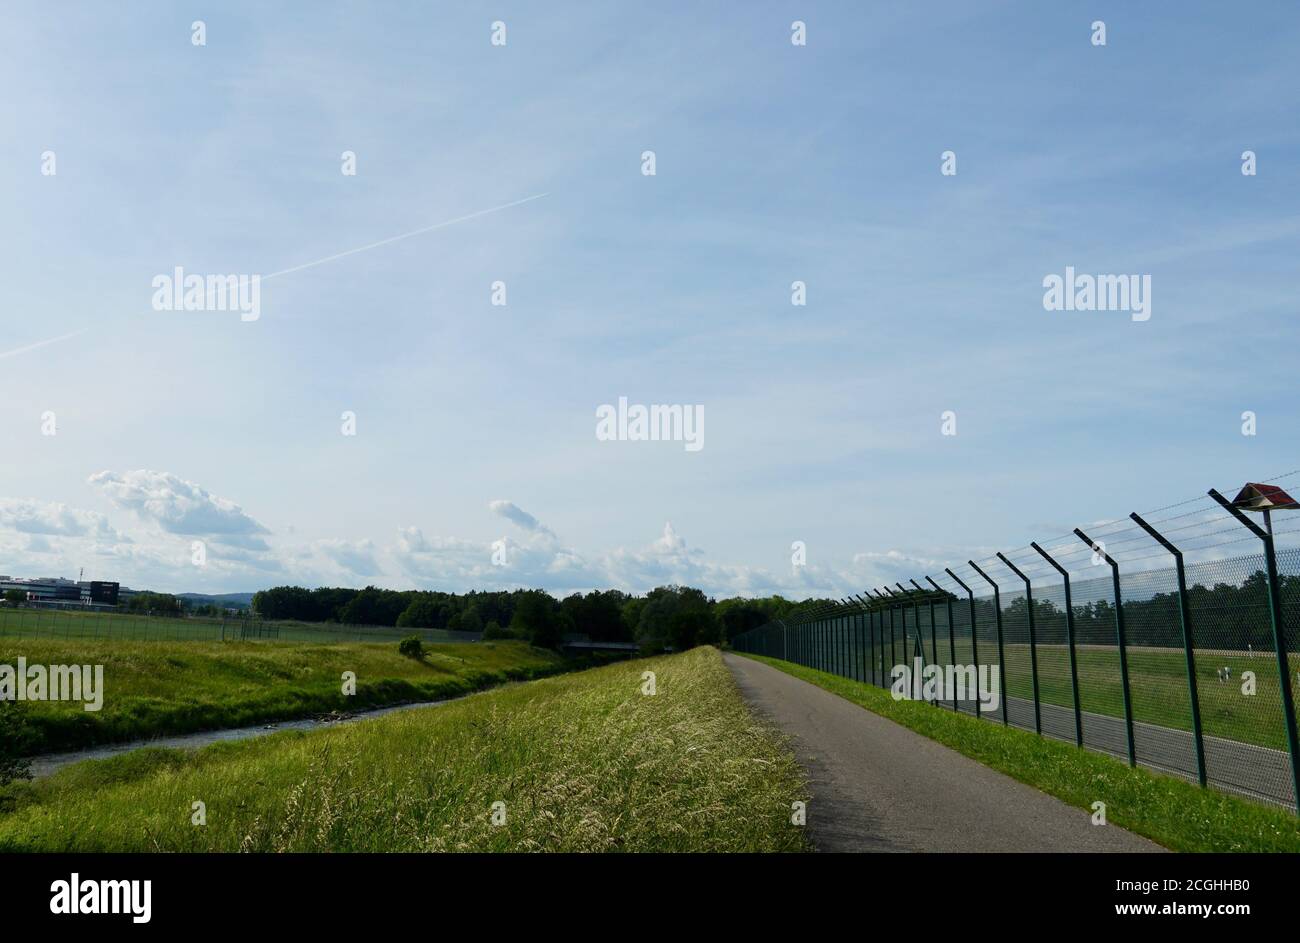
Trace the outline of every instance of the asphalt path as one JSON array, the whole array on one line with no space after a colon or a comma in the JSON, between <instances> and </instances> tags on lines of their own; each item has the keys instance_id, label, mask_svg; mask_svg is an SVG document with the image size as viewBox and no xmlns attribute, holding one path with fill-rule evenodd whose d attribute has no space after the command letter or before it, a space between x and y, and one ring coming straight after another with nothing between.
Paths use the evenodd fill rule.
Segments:
<instances>
[{"instance_id":1,"label":"asphalt path","mask_svg":"<svg viewBox=\"0 0 1300 943\"><path fill-rule=\"evenodd\" d=\"M831 693L752 659L726 652L723 656L749 705L787 735L809 780L811 796L807 809L809 836L818 851L935 852L1155 852L1165 849L1115 825L1093 825L1091 814L1014 780Z\"/></svg>"}]
</instances>

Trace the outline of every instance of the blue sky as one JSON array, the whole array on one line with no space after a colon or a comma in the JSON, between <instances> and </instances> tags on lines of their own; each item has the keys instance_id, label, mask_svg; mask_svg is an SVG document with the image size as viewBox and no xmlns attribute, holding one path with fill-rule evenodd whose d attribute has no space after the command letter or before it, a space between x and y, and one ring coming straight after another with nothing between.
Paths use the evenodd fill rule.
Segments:
<instances>
[{"instance_id":1,"label":"blue sky","mask_svg":"<svg viewBox=\"0 0 1300 943\"><path fill-rule=\"evenodd\" d=\"M0 384L9 434L0 476L0 574L89 576L176 591L241 591L283 582L452 589L539 584L557 593L609 585L637 592L674 580L719 593L842 594L986 553L1299 467L1294 407L1300 10L1287 3L785 3L703 4L279 4L15 4L0 66L7 100L0 163L4 294ZM193 272L265 274L544 193L535 200L266 281L257 322L226 312L157 312L150 279L179 265ZM1069 266L1081 272L1150 274L1153 313L1044 311L1042 279ZM706 444L596 441L594 410L623 396L634 403L703 405ZM807 306L790 305L791 281L807 282ZM807 22L807 46L790 44L791 21ZM808 566L791 567L791 542L807 544ZM493 566L491 541L506 539L507 566ZM1256 151L1258 175L1241 175L1241 152ZM957 413L957 436L939 434L944 410ZM1244 410L1258 414L1258 435L1240 434ZM489 304L494 280L508 286L507 306ZM191 45L191 22L206 22L207 45ZM1106 22L1107 45L1091 45L1092 21ZM489 43L493 20L506 23L506 46ZM957 175L940 175L943 151L957 154ZM356 413L357 435L340 434L342 411ZM644 150L656 151L656 176L640 173ZM358 155L355 177L339 171L346 150ZM56 153L57 175L40 174L45 150ZM192 541L205 542L207 564L192 564Z\"/></svg>"}]
</instances>

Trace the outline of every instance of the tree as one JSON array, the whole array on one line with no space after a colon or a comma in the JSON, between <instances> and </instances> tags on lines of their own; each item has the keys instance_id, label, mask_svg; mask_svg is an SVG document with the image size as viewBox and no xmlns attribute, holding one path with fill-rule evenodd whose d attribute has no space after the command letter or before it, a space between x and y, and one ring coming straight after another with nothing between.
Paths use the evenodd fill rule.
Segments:
<instances>
[{"instance_id":1,"label":"tree","mask_svg":"<svg viewBox=\"0 0 1300 943\"><path fill-rule=\"evenodd\" d=\"M669 647L680 649L698 644L701 633L716 640L716 622L712 613L710 601L700 589L673 585L654 589L648 594L637 625L636 640L645 652L661 651Z\"/></svg>"},{"instance_id":2,"label":"tree","mask_svg":"<svg viewBox=\"0 0 1300 943\"><path fill-rule=\"evenodd\" d=\"M421 593L416 595L395 622L398 627L429 628L443 628L447 626L447 605L430 594Z\"/></svg>"},{"instance_id":3,"label":"tree","mask_svg":"<svg viewBox=\"0 0 1300 943\"><path fill-rule=\"evenodd\" d=\"M672 646L678 650L685 650L703 644L715 644L718 640L718 622L713 612L708 608L682 608L671 616L669 622L669 636Z\"/></svg>"},{"instance_id":4,"label":"tree","mask_svg":"<svg viewBox=\"0 0 1300 943\"><path fill-rule=\"evenodd\" d=\"M732 598L717 602L715 612L721 622L723 637L729 642L741 633L761 626L780 617L772 613L773 606L764 606L761 602L738 598Z\"/></svg>"},{"instance_id":5,"label":"tree","mask_svg":"<svg viewBox=\"0 0 1300 943\"><path fill-rule=\"evenodd\" d=\"M140 592L132 596L127 607L130 612L142 612L155 615L178 616L182 614L183 608L180 600L168 594L148 592Z\"/></svg>"},{"instance_id":6,"label":"tree","mask_svg":"<svg viewBox=\"0 0 1300 943\"><path fill-rule=\"evenodd\" d=\"M460 627L462 631L477 633L482 631L483 623L476 606L470 605L461 615L461 623Z\"/></svg>"},{"instance_id":7,"label":"tree","mask_svg":"<svg viewBox=\"0 0 1300 943\"><path fill-rule=\"evenodd\" d=\"M594 591L589 593L575 606L576 612L574 616L577 631L596 641L632 641L634 632L623 620L623 608L629 597L615 589L602 592Z\"/></svg>"},{"instance_id":8,"label":"tree","mask_svg":"<svg viewBox=\"0 0 1300 943\"><path fill-rule=\"evenodd\" d=\"M367 586L345 605L339 613L339 621L355 625L370 625L395 626L399 617L408 606L413 593L404 593Z\"/></svg>"},{"instance_id":9,"label":"tree","mask_svg":"<svg viewBox=\"0 0 1300 943\"><path fill-rule=\"evenodd\" d=\"M17 606L26 601L26 592L20 589L9 589L4 592L4 598L10 605Z\"/></svg>"},{"instance_id":10,"label":"tree","mask_svg":"<svg viewBox=\"0 0 1300 943\"><path fill-rule=\"evenodd\" d=\"M515 634L528 638L534 646L558 649L566 630L571 630L573 622L564 616L555 600L542 589L523 592L517 600L511 627Z\"/></svg>"}]
</instances>

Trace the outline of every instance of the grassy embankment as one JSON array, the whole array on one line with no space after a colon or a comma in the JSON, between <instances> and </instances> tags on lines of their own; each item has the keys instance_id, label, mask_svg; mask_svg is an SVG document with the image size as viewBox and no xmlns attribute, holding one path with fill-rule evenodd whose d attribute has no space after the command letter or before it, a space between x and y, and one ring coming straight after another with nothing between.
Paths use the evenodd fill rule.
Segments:
<instances>
[{"instance_id":1,"label":"grassy embankment","mask_svg":"<svg viewBox=\"0 0 1300 943\"><path fill-rule=\"evenodd\" d=\"M887 690L788 662L755 655L745 655L840 696L1074 806L1090 810L1095 801L1105 802L1108 822L1146 836L1172 850L1202 852L1300 852L1300 818L1288 811L1256 804L1178 779L1138 768L1070 744L915 701L895 701Z\"/></svg>"},{"instance_id":2,"label":"grassy embankment","mask_svg":"<svg viewBox=\"0 0 1300 943\"><path fill-rule=\"evenodd\" d=\"M0 664L16 665L20 655L30 664L104 665L102 709L86 712L79 701L21 701L30 736L21 751L29 754L166 734L233 727L404 702L450 698L508 681L534 678L567 669L566 662L554 653L514 641L428 645L420 661L398 654L396 642L322 644L275 642L145 642L0 638ZM347 670L356 674L356 695L342 694L342 674Z\"/></svg>"},{"instance_id":3,"label":"grassy embankment","mask_svg":"<svg viewBox=\"0 0 1300 943\"><path fill-rule=\"evenodd\" d=\"M792 801L807 798L795 758L774 733L752 717L715 648L625 663L480 693L436 709L393 714L338 728L284 733L197 751L145 750L70 767L45 780L8 787L15 811L0 815L0 851L739 851L804 850L804 829L790 823ZM642 671L655 671L657 694L642 694ZM207 825L192 825L194 802L206 803ZM504 803L504 824L493 824L493 803Z\"/></svg>"}]
</instances>

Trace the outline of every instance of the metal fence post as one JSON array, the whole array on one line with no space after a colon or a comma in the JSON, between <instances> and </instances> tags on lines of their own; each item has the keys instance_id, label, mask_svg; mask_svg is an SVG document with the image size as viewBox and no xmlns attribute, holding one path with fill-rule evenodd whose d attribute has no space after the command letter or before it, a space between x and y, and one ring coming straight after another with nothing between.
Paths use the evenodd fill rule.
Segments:
<instances>
[{"instance_id":1,"label":"metal fence post","mask_svg":"<svg viewBox=\"0 0 1300 943\"><path fill-rule=\"evenodd\" d=\"M857 645L860 656L857 660L860 664L861 681L866 684L867 678L867 638L866 613L867 605L860 595L854 593L853 597L858 607L855 626ZM855 667L855 676L859 669Z\"/></svg>"},{"instance_id":2,"label":"metal fence post","mask_svg":"<svg viewBox=\"0 0 1300 943\"><path fill-rule=\"evenodd\" d=\"M841 610L836 616L835 620L837 639L835 651L836 661L835 674L843 676L844 671L846 648L846 618Z\"/></svg>"},{"instance_id":3,"label":"metal fence post","mask_svg":"<svg viewBox=\"0 0 1300 943\"><path fill-rule=\"evenodd\" d=\"M1129 766L1136 766L1135 744L1131 700L1130 684L1127 660L1125 622L1124 618L1120 576L1118 564L1111 556L1100 549L1100 545L1088 539L1086 534L1076 528L1074 532L1094 549L1094 553L1100 553L1111 568L1115 609L1115 620L1119 657Z\"/></svg>"},{"instance_id":4,"label":"metal fence post","mask_svg":"<svg viewBox=\"0 0 1300 943\"><path fill-rule=\"evenodd\" d=\"M868 611L868 625L870 636L871 680L873 685L877 684L878 673L877 672L877 653L876 610L874 609Z\"/></svg>"},{"instance_id":5,"label":"metal fence post","mask_svg":"<svg viewBox=\"0 0 1300 943\"><path fill-rule=\"evenodd\" d=\"M900 623L899 630L902 652L902 664L908 664L908 638L906 630L906 613L905 609L906 601L909 596L909 592L898 581L894 584L899 588L901 596L900 597L905 601L899 604L899 619Z\"/></svg>"},{"instance_id":6,"label":"metal fence post","mask_svg":"<svg viewBox=\"0 0 1300 943\"><path fill-rule=\"evenodd\" d=\"M1050 564L1056 569L1063 579L1065 599L1065 618L1075 726L1076 746L1083 747L1083 732L1076 657L1076 651L1070 577L1068 572L1036 542L1031 542L1031 546Z\"/></svg>"},{"instance_id":7,"label":"metal fence post","mask_svg":"<svg viewBox=\"0 0 1300 943\"><path fill-rule=\"evenodd\" d=\"M994 600L996 631L999 661L1002 719L1004 726L1008 725L1007 684L1005 666L1002 617L1000 605L1000 594L998 585L972 561L968 561L968 565L987 582L992 586L994 593Z\"/></svg>"},{"instance_id":8,"label":"metal fence post","mask_svg":"<svg viewBox=\"0 0 1300 943\"><path fill-rule=\"evenodd\" d=\"M972 658L976 673L976 695L974 699L974 712L976 717L981 716L980 705L980 695L978 683L979 675L979 663L977 643L975 630L976 620L974 597L972 589L956 576L951 569L945 567L945 571L968 595L969 621L971 636Z\"/></svg>"},{"instance_id":9,"label":"metal fence post","mask_svg":"<svg viewBox=\"0 0 1300 943\"><path fill-rule=\"evenodd\" d=\"M935 597L931 596L927 601L927 606L930 611L930 661L936 664L935 666L939 665L939 631L935 626Z\"/></svg>"},{"instance_id":10,"label":"metal fence post","mask_svg":"<svg viewBox=\"0 0 1300 943\"><path fill-rule=\"evenodd\" d=\"M919 613L919 597L912 596L913 619L916 630L916 641L914 645L913 663L918 656L921 661L923 672L925 663L924 658L923 636L920 624ZM923 592L914 580L909 579L913 586ZM922 680L920 687L922 695L924 701L924 685ZM903 655L906 661L906 649ZM909 667L913 664L909 661Z\"/></svg>"},{"instance_id":11,"label":"metal fence post","mask_svg":"<svg viewBox=\"0 0 1300 943\"><path fill-rule=\"evenodd\" d=\"M885 607L880 610L879 617L880 659L880 687L888 687L889 681L888 661L893 657L893 634L892 595L885 587L886 595L881 597L885 602ZM886 618L887 613L888 617L890 641L889 640L888 657L885 644Z\"/></svg>"},{"instance_id":12,"label":"metal fence post","mask_svg":"<svg viewBox=\"0 0 1300 943\"><path fill-rule=\"evenodd\" d=\"M890 636L891 642L890 653L891 657L890 672L889 676L887 680L892 680L892 669L901 662L898 651L898 628L896 624L898 617L901 613L901 604L895 603L891 605L890 616ZM904 646L904 658L905 656L905 644Z\"/></svg>"},{"instance_id":13,"label":"metal fence post","mask_svg":"<svg viewBox=\"0 0 1300 943\"><path fill-rule=\"evenodd\" d=\"M851 676L851 650L850 641L851 615L846 611L841 616L841 638L842 658L840 674L846 678Z\"/></svg>"},{"instance_id":14,"label":"metal fence post","mask_svg":"<svg viewBox=\"0 0 1300 943\"><path fill-rule=\"evenodd\" d=\"M853 617L847 603L843 603L846 608L841 618L842 624L842 649L843 655L841 675L847 678L852 678L852 647Z\"/></svg>"},{"instance_id":15,"label":"metal fence post","mask_svg":"<svg viewBox=\"0 0 1300 943\"><path fill-rule=\"evenodd\" d=\"M1031 662L1031 670L1035 726L1035 731L1041 736L1041 716L1039 684L1036 655L1036 641L1032 594L1032 588L1030 580L999 551L997 557L1025 583L1026 591L1027 615Z\"/></svg>"},{"instance_id":16,"label":"metal fence post","mask_svg":"<svg viewBox=\"0 0 1300 943\"><path fill-rule=\"evenodd\" d=\"M874 666L873 662L875 646L874 641L874 627L873 612L870 605L872 597L868 596L864 597L863 629L865 638L864 659L864 682L874 683Z\"/></svg>"},{"instance_id":17,"label":"metal fence post","mask_svg":"<svg viewBox=\"0 0 1300 943\"><path fill-rule=\"evenodd\" d=\"M928 574L925 579L939 592L944 595L949 637L949 664L954 668L954 678L956 667L955 636L953 624L952 595L943 590ZM952 693L952 707L955 712L959 710L955 689Z\"/></svg>"},{"instance_id":18,"label":"metal fence post","mask_svg":"<svg viewBox=\"0 0 1300 943\"><path fill-rule=\"evenodd\" d=\"M936 622L934 609L935 599L929 591L923 588L913 579L908 579L918 592L925 595L931 631L931 662L941 673L940 663L937 652L936 633ZM919 626L919 613L917 618L918 626L918 641L922 650L924 649L924 641L923 632ZM930 703L939 706L938 690Z\"/></svg>"},{"instance_id":19,"label":"metal fence post","mask_svg":"<svg viewBox=\"0 0 1300 943\"><path fill-rule=\"evenodd\" d=\"M853 626L855 654L861 657L854 657L853 676L854 680L861 680L859 675L865 675L865 655L864 634L865 630L861 612L855 612L853 616Z\"/></svg>"},{"instance_id":20,"label":"metal fence post","mask_svg":"<svg viewBox=\"0 0 1300 943\"><path fill-rule=\"evenodd\" d=\"M839 674L839 667L840 655L839 651L840 643L840 618L837 612L833 608L829 621L829 672L833 674Z\"/></svg>"},{"instance_id":21,"label":"metal fence post","mask_svg":"<svg viewBox=\"0 0 1300 943\"><path fill-rule=\"evenodd\" d=\"M1210 489L1208 494L1262 540L1264 546L1269 607L1275 643L1275 649L1280 678L1280 691L1291 763L1293 794L1298 814L1300 812L1300 746L1297 735L1297 727L1288 658L1285 642L1285 625L1282 612L1275 548L1272 534L1259 527L1215 489Z\"/></svg>"},{"instance_id":22,"label":"metal fence post","mask_svg":"<svg viewBox=\"0 0 1300 943\"><path fill-rule=\"evenodd\" d=\"M874 654L876 661L875 670L877 686L883 687L885 676L885 644L884 640L885 628L885 613L886 609L882 606L877 606L875 613L876 650ZM887 602L887 597L878 589L874 591L878 600Z\"/></svg>"},{"instance_id":23,"label":"metal fence post","mask_svg":"<svg viewBox=\"0 0 1300 943\"><path fill-rule=\"evenodd\" d=\"M912 600L912 616L915 632L911 660L913 667L919 659L923 673L926 663L924 652L924 642L920 619L920 610L919 599L915 597Z\"/></svg>"}]
</instances>

